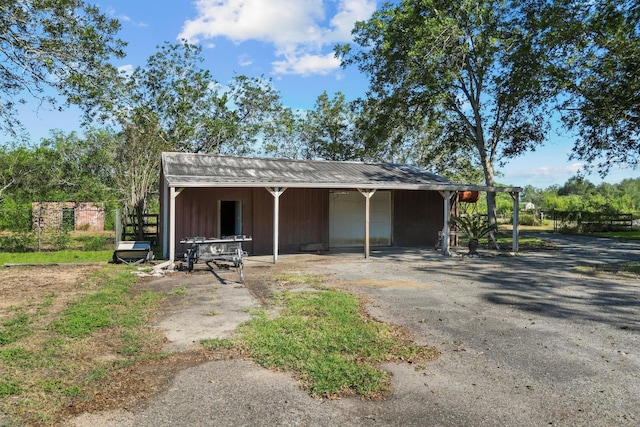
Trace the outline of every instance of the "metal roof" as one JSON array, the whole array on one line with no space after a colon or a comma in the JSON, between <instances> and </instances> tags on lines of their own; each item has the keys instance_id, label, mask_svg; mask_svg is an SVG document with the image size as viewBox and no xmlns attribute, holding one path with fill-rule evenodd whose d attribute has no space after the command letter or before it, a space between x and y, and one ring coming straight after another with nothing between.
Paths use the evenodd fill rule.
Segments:
<instances>
[{"instance_id":1,"label":"metal roof","mask_svg":"<svg viewBox=\"0 0 640 427\"><path fill-rule=\"evenodd\" d=\"M168 187L268 187L354 189L387 189L473 191L505 191L518 192L522 189L515 187L492 187L458 184L416 166L401 164L302 160L243 157L221 155L165 152L162 156L162 168Z\"/></svg>"}]
</instances>

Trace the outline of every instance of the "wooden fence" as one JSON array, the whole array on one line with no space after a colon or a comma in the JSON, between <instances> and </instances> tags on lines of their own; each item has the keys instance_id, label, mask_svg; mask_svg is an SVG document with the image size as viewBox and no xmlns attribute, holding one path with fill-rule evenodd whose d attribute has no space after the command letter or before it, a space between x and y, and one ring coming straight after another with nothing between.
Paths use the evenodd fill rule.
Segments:
<instances>
[{"instance_id":1,"label":"wooden fence","mask_svg":"<svg viewBox=\"0 0 640 427\"><path fill-rule=\"evenodd\" d=\"M573 211L552 211L552 215L554 223L554 231L559 231L565 229L575 229L581 232L595 232L631 229L633 226L633 214L623 213L609 213L595 212Z\"/></svg>"}]
</instances>

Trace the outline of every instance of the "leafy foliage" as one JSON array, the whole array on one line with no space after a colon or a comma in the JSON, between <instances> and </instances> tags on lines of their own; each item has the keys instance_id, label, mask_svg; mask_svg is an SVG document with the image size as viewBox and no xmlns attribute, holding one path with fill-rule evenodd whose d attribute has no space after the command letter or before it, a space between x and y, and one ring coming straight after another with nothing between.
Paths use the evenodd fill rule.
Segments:
<instances>
[{"instance_id":1,"label":"leafy foliage","mask_svg":"<svg viewBox=\"0 0 640 427\"><path fill-rule=\"evenodd\" d=\"M569 0L554 2L531 0L524 2L538 35L537 42L544 48L545 54L540 57L540 62L544 64L549 85L555 85L562 90L564 96L560 99L559 108L564 124L577 136L572 156L587 162L587 166L596 169L604 177L614 165L636 167L640 160L640 105L638 98L640 83L638 72L640 65L640 6L634 0Z\"/></svg>"},{"instance_id":2,"label":"leafy foliage","mask_svg":"<svg viewBox=\"0 0 640 427\"><path fill-rule=\"evenodd\" d=\"M465 216L455 216L451 218L452 223L470 239L478 239L487 235L491 232L497 230L497 224L487 222L486 218L478 215L467 215Z\"/></svg>"},{"instance_id":3,"label":"leafy foliage","mask_svg":"<svg viewBox=\"0 0 640 427\"><path fill-rule=\"evenodd\" d=\"M373 123L368 141L394 139L393 146L401 145L406 123L415 128L429 130L422 134L429 136L427 143L433 149L453 153L461 151L472 156L482 169L485 185L494 186L494 166L496 162L518 155L543 142L548 125L550 89L544 83L537 58L538 50L527 27L527 14L522 14L517 1L488 1L466 0L459 2L437 0L405 1L398 4L387 3L367 21L357 23L353 31L358 50L351 45L336 46L336 51L342 58L344 66L357 65L370 79L370 90L364 106L367 118ZM487 202L490 221L495 220L495 195L487 193Z\"/></svg>"},{"instance_id":4,"label":"leafy foliage","mask_svg":"<svg viewBox=\"0 0 640 427\"><path fill-rule=\"evenodd\" d=\"M94 6L79 0L18 0L0 2L0 61L2 68L0 75L0 127L16 136L22 128L16 109L17 104L26 102L23 96L34 97L46 104L55 106L59 103L49 89L52 88L72 103L85 103L100 96L103 87L97 84L105 70L110 69L109 60L113 57L123 57L124 43L114 37L120 26L117 20L109 19Z\"/></svg>"}]
</instances>

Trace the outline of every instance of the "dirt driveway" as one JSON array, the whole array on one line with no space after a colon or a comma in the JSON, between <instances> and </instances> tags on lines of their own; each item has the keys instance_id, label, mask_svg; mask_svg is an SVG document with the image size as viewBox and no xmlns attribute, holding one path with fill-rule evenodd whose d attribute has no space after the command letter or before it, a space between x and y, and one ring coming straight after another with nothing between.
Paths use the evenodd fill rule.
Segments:
<instances>
[{"instance_id":1,"label":"dirt driveway","mask_svg":"<svg viewBox=\"0 0 640 427\"><path fill-rule=\"evenodd\" d=\"M96 414L86 414L72 421L69 425L150 426L188 425L211 426L271 425L294 426L497 426L609 426L640 425L640 278L612 273L590 273L591 266L640 260L640 244L612 240L571 238L549 235L557 249L523 253L517 257L497 256L485 251L479 258L444 257L437 251L390 250L375 251L367 261L359 254L281 256L276 267L267 258L249 257L246 270L247 286L239 286L230 275L220 278L201 271L188 278L193 302L176 308L161 326L172 339L173 352L189 346L199 337L227 336L271 290L260 286L262 276L279 272L309 272L326 276L328 284L366 295L373 317L409 328L417 342L437 347L443 354L424 369L392 364L384 366L393 374L393 393L382 401L366 401L355 398L336 400L315 400L304 394L289 374L268 371L244 360L212 361L180 372L165 391L135 407ZM219 315L207 317L229 324L203 326L204 312L217 309ZM158 281L176 280L176 285L186 283L184 273L175 273ZM214 289L216 300L205 296Z\"/></svg>"}]
</instances>

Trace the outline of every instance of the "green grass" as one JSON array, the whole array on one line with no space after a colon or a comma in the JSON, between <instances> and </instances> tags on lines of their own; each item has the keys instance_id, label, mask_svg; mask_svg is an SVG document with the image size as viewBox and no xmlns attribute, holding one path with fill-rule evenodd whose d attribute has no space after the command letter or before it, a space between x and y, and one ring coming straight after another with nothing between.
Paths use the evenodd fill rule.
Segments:
<instances>
[{"instance_id":1,"label":"green grass","mask_svg":"<svg viewBox=\"0 0 640 427\"><path fill-rule=\"evenodd\" d=\"M14 315L0 324L0 336L6 337L0 344L0 412L19 421L16 425L53 425L58 423L61 412L74 402L90 400L99 386L98 382L117 370L149 358L157 357L161 335L149 332L147 321L159 304L163 294L135 289L138 278L130 273L131 268L120 266L106 265L96 273L86 278L76 290L77 296L63 309L55 309L50 295L43 294L40 301L30 302L32 314L26 315L19 306L12 310ZM98 356L113 355L107 359Z\"/></svg>"},{"instance_id":2,"label":"green grass","mask_svg":"<svg viewBox=\"0 0 640 427\"><path fill-rule=\"evenodd\" d=\"M68 250L63 251L41 252L28 252L18 253L0 252L0 264L30 264L63 263L90 262L102 262L107 263L112 259L113 251L90 251Z\"/></svg>"},{"instance_id":3,"label":"green grass","mask_svg":"<svg viewBox=\"0 0 640 427\"><path fill-rule=\"evenodd\" d=\"M226 338L224 339L215 338L211 339L204 339L200 341L203 347L210 350L227 349L231 349L235 347L236 343L234 340Z\"/></svg>"},{"instance_id":4,"label":"green grass","mask_svg":"<svg viewBox=\"0 0 640 427\"><path fill-rule=\"evenodd\" d=\"M127 297L130 289L137 280L136 276L129 274L120 274L109 278L109 282L99 288L94 292L88 293L72 304L63 312L61 318L54 325L57 332L72 338L86 336L102 328L120 326L132 328L140 325L142 318L138 309L135 305L139 303L139 298L131 302ZM100 280L106 277L97 273L96 278Z\"/></svg>"},{"instance_id":5,"label":"green grass","mask_svg":"<svg viewBox=\"0 0 640 427\"><path fill-rule=\"evenodd\" d=\"M2 323L0 327L0 345L4 345L12 343L22 338L29 336L32 332L28 325L31 318L25 314L20 314L15 317Z\"/></svg>"},{"instance_id":6,"label":"green grass","mask_svg":"<svg viewBox=\"0 0 640 427\"><path fill-rule=\"evenodd\" d=\"M627 274L640 275L640 263L620 263L616 264L600 265L582 266L578 266L572 267L575 271L586 274L596 274L600 272L612 273L617 274Z\"/></svg>"},{"instance_id":7,"label":"green grass","mask_svg":"<svg viewBox=\"0 0 640 427\"><path fill-rule=\"evenodd\" d=\"M396 360L429 360L435 356L434 350L404 342L390 326L362 316L358 297L347 293L331 290L316 291L285 292L282 297L283 307L278 318L270 319L263 311L243 326L241 342L256 362L265 367L293 371L303 384L309 394L316 397L329 397L354 393L371 399L388 393L390 387L389 374L376 366L381 362Z\"/></svg>"},{"instance_id":8,"label":"green grass","mask_svg":"<svg viewBox=\"0 0 640 427\"><path fill-rule=\"evenodd\" d=\"M602 237L622 239L635 240L640 240L640 230L633 230L629 231L620 231L602 232L589 234L595 236Z\"/></svg>"}]
</instances>

